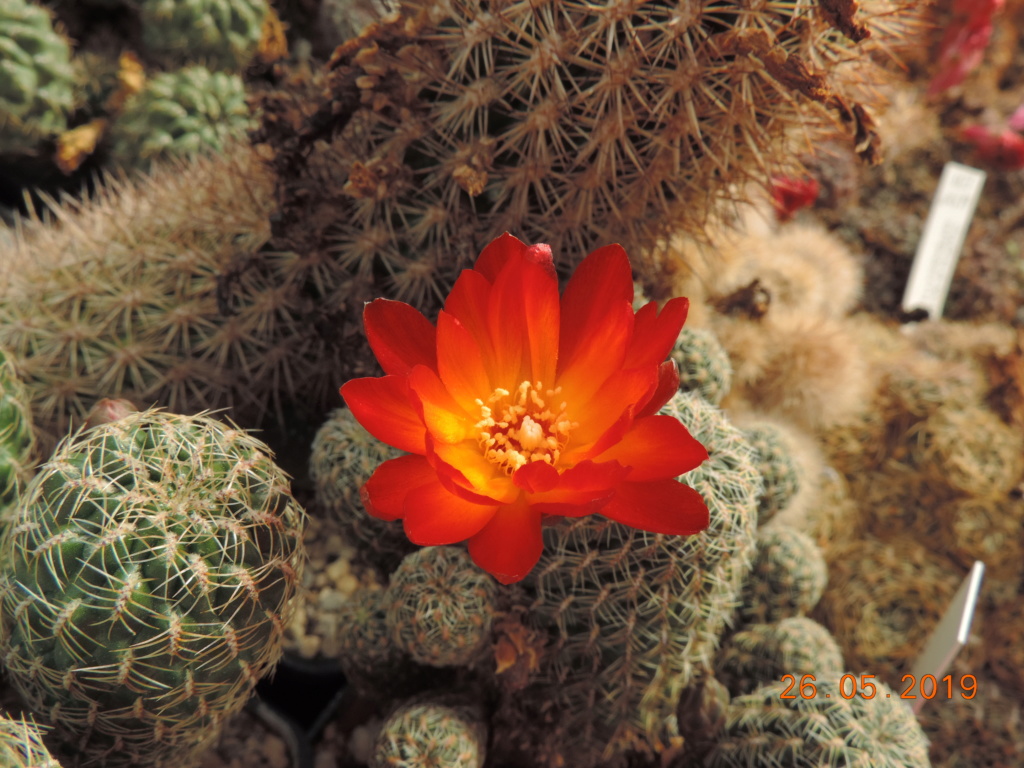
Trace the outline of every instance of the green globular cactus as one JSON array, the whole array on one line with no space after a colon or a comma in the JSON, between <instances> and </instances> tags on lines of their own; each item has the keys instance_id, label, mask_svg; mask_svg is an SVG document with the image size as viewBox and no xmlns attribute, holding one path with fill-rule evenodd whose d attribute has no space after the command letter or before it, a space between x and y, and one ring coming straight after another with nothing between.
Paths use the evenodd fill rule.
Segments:
<instances>
[{"instance_id":1,"label":"green globular cactus","mask_svg":"<svg viewBox=\"0 0 1024 768\"><path fill-rule=\"evenodd\" d=\"M780 429L770 424L764 423L745 430L746 437L756 450L758 458L758 468L764 481L765 490L759 502L758 526L766 525L779 511L783 510L800 489L800 475L796 464L786 444L784 436Z\"/></svg>"},{"instance_id":2,"label":"green globular cactus","mask_svg":"<svg viewBox=\"0 0 1024 768\"><path fill-rule=\"evenodd\" d=\"M679 370L679 386L681 391L696 391L712 404L718 405L728 393L731 386L732 376L732 366L727 352L712 332L704 329L695 329L683 328L680 333L670 355L676 363Z\"/></svg>"},{"instance_id":3,"label":"green globular cactus","mask_svg":"<svg viewBox=\"0 0 1024 768\"><path fill-rule=\"evenodd\" d=\"M47 9L26 0L0 0L0 154L25 152L34 149L40 140L66 129L66 118L74 103L73 89L74 75L69 42L53 28L53 17Z\"/></svg>"},{"instance_id":4,"label":"green globular cactus","mask_svg":"<svg viewBox=\"0 0 1024 768\"><path fill-rule=\"evenodd\" d=\"M782 526L773 526L758 531L756 537L756 553L748 580L743 589L739 614L742 623L773 623L792 616L805 615L818 604L828 581L828 568L821 550L807 534L793 528Z\"/></svg>"},{"instance_id":5,"label":"green globular cactus","mask_svg":"<svg viewBox=\"0 0 1024 768\"><path fill-rule=\"evenodd\" d=\"M496 609L497 589L494 579L475 565L466 551L456 547L426 547L407 556L392 575L384 598L387 605L387 621L393 641L419 663L437 667L470 666L481 659L489 648L490 634Z\"/></svg>"},{"instance_id":6,"label":"green globular cactus","mask_svg":"<svg viewBox=\"0 0 1024 768\"><path fill-rule=\"evenodd\" d=\"M27 391L17 377L6 354L0 349L0 521L16 496L19 486L27 480L30 458L34 452L35 441Z\"/></svg>"},{"instance_id":7,"label":"green globular cactus","mask_svg":"<svg viewBox=\"0 0 1024 768\"><path fill-rule=\"evenodd\" d=\"M111 130L111 155L123 165L145 167L153 161L175 157L187 157L203 151L220 151L233 138L243 137L253 122L247 102L244 83L238 75L221 72L213 72L201 66L191 66L176 71L161 73L148 80L140 91L129 97Z\"/></svg>"},{"instance_id":8,"label":"green globular cactus","mask_svg":"<svg viewBox=\"0 0 1024 768\"><path fill-rule=\"evenodd\" d=\"M54 724L61 740L88 766L190 767L218 733L225 719L243 706L259 678L277 662L290 609L289 602L301 577L303 512L290 495L287 475L274 464L267 447L245 432L204 415L188 417L153 410L133 414L66 438L27 488L0 544L0 653L13 682L34 712Z\"/></svg>"},{"instance_id":9,"label":"green globular cactus","mask_svg":"<svg viewBox=\"0 0 1024 768\"><path fill-rule=\"evenodd\" d=\"M825 768L840 766L863 768L930 768L927 741L913 714L885 684L870 680L876 688L873 698L865 698L860 675L839 678L817 679L801 692L782 682L764 686L749 694L733 699L722 736L706 761L707 768L767 768L780 765Z\"/></svg>"},{"instance_id":10,"label":"green globular cactus","mask_svg":"<svg viewBox=\"0 0 1024 768\"><path fill-rule=\"evenodd\" d=\"M52 755L43 742L42 736L48 729L37 725L30 720L19 718L10 718L0 713L0 765L4 768L61 768L60 764Z\"/></svg>"},{"instance_id":11,"label":"green globular cactus","mask_svg":"<svg viewBox=\"0 0 1024 768\"><path fill-rule=\"evenodd\" d=\"M734 696L749 693L761 685L780 682L784 675L795 675L798 679L807 673L823 679L831 675L840 676L844 668L841 650L828 630L814 620L804 617L791 617L774 624L759 624L751 625L733 635L716 657L715 676Z\"/></svg>"},{"instance_id":12,"label":"green globular cactus","mask_svg":"<svg viewBox=\"0 0 1024 768\"><path fill-rule=\"evenodd\" d=\"M200 62L213 69L241 69L253 58L262 36L262 28L269 11L267 0L139 0L143 45L147 54L167 65L179 65L189 62Z\"/></svg>"},{"instance_id":13,"label":"green globular cactus","mask_svg":"<svg viewBox=\"0 0 1024 768\"><path fill-rule=\"evenodd\" d=\"M462 703L450 703L443 700L417 700L399 707L386 718L377 737L369 764L370 768L482 768L485 760L488 730L479 707Z\"/></svg>"},{"instance_id":14,"label":"green globular cactus","mask_svg":"<svg viewBox=\"0 0 1024 768\"><path fill-rule=\"evenodd\" d=\"M315 488L316 506L331 516L340 527L341 534L346 541L356 546L359 556L367 560L383 574L391 573L405 556L416 549L405 536L401 522L380 520L367 513L361 500L360 489L382 462L401 456L402 452L376 439L356 420L347 408L340 408L331 412L313 440L309 469Z\"/></svg>"},{"instance_id":15,"label":"green globular cactus","mask_svg":"<svg viewBox=\"0 0 1024 768\"><path fill-rule=\"evenodd\" d=\"M631 750L652 753L678 737L676 708L680 693L710 669L721 634L732 618L753 552L757 499L762 489L751 447L720 410L695 393L677 393L661 412L679 418L710 453L709 460L680 478L700 493L710 510L709 528L693 536L659 536L593 516L544 529L544 552L528 583L536 596L528 614L539 628L552 634L552 652L545 655L535 688L515 696L518 701L538 700L542 710L554 705L556 725L540 750L580 767L620 761Z\"/></svg>"}]
</instances>

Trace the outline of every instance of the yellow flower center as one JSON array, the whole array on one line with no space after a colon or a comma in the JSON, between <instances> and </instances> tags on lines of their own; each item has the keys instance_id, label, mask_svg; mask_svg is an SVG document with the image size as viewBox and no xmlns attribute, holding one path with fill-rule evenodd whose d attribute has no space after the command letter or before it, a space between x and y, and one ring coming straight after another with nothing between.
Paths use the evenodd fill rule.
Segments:
<instances>
[{"instance_id":1,"label":"yellow flower center","mask_svg":"<svg viewBox=\"0 0 1024 768\"><path fill-rule=\"evenodd\" d=\"M480 408L481 418L474 426L479 430L478 439L487 459L500 466L509 474L530 462L541 461L554 465L566 443L570 431L578 425L567 418L565 411L568 403L557 400L562 387L544 391L541 382L523 381L514 393L502 388L495 389L486 402L480 399L474 400ZM556 409L547 405L549 401L558 404Z\"/></svg>"}]
</instances>

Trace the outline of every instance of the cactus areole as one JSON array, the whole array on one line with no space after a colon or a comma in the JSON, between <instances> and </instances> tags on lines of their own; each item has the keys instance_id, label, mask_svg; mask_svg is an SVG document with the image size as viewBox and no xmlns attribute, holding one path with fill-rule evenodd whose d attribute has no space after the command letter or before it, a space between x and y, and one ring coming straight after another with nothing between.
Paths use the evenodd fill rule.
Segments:
<instances>
[{"instance_id":1,"label":"cactus areole","mask_svg":"<svg viewBox=\"0 0 1024 768\"><path fill-rule=\"evenodd\" d=\"M274 464L266 447L250 435L204 415L189 417L148 410L107 423L66 439L28 487L0 543L0 650L10 677L38 715L51 722L84 766L189 766L217 735L224 720L243 705L257 681L280 656L288 603L301 576L303 512L290 495L286 474Z\"/></svg>"},{"instance_id":2,"label":"cactus areole","mask_svg":"<svg viewBox=\"0 0 1024 768\"><path fill-rule=\"evenodd\" d=\"M633 313L633 280L627 255L619 245L604 246L583 260L560 297L550 247L525 244L506 233L485 247L473 269L462 271L434 325L405 303L378 299L366 306L364 317L369 342L386 376L351 380L340 389L354 416L377 438L411 454L382 463L363 488L363 501L371 514L386 519L403 519L408 538L420 545L452 544L468 539L472 559L504 584L520 580L534 567L542 551L541 527L545 515L573 517L596 513L646 531L682 535L697 533L708 525L708 510L699 494L675 478L705 461L708 453L677 419L656 413L678 388L678 374L668 355L687 316L688 299L671 299L660 312L653 302Z\"/></svg>"}]
</instances>

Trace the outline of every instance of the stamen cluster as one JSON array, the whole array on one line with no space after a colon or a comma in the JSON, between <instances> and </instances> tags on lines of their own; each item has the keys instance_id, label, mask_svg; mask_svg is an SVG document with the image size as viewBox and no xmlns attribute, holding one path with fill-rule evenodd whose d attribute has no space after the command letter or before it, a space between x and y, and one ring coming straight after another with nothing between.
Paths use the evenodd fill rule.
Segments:
<instances>
[{"instance_id":1,"label":"stamen cluster","mask_svg":"<svg viewBox=\"0 0 1024 768\"><path fill-rule=\"evenodd\" d=\"M555 465L572 429L579 425L570 421L566 414L567 402L559 402L556 413L546 404L561 395L561 387L545 390L541 382L522 381L514 394L503 388L496 388L485 402L478 398L475 402L480 407L481 419L474 426L480 431L478 439L487 459L501 466L509 475L529 462L540 461Z\"/></svg>"}]
</instances>

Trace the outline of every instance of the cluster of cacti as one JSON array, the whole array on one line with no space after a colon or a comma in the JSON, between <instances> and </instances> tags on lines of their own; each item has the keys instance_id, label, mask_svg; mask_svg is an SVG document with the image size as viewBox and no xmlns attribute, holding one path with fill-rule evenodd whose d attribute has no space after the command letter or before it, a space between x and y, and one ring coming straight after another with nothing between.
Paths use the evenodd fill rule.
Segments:
<instances>
[{"instance_id":1,"label":"cluster of cacti","mask_svg":"<svg viewBox=\"0 0 1024 768\"><path fill-rule=\"evenodd\" d=\"M228 142L242 138L253 122L246 99L245 85L239 75L223 72L212 72L204 67L194 65L178 70L157 74L146 81L141 90L131 95L124 104L111 132L111 153L116 162L125 166L147 167L151 162L176 157L188 157L204 151L221 152Z\"/></svg>"},{"instance_id":2,"label":"cluster of cacti","mask_svg":"<svg viewBox=\"0 0 1024 768\"><path fill-rule=\"evenodd\" d=\"M670 355L679 369L680 390L685 391L696 391L712 404L718 405L729 391L732 377L732 370L728 354L711 331L704 329L683 328Z\"/></svg>"},{"instance_id":3,"label":"cluster of cacti","mask_svg":"<svg viewBox=\"0 0 1024 768\"><path fill-rule=\"evenodd\" d=\"M369 764L371 768L483 768L487 752L488 727L478 706L444 699L434 700L428 698L414 700L397 708L385 720L378 734Z\"/></svg>"},{"instance_id":4,"label":"cluster of cacti","mask_svg":"<svg viewBox=\"0 0 1024 768\"><path fill-rule=\"evenodd\" d=\"M788 683L778 682L732 700L721 739L710 753L706 765L710 768L764 768L775 765L828 766L869 766L881 768L930 768L927 741L912 713L898 698L899 693L878 682L873 696L859 686L861 677L853 674L845 679L845 692L839 674L816 680L814 695L804 694L795 687L787 692Z\"/></svg>"},{"instance_id":5,"label":"cluster of cacti","mask_svg":"<svg viewBox=\"0 0 1024 768\"><path fill-rule=\"evenodd\" d=\"M758 469L764 481L764 492L759 502L758 511L758 525L764 525L784 509L800 489L800 477L799 470L786 442L784 433L776 426L769 423L761 423L744 430L746 437L756 451Z\"/></svg>"},{"instance_id":6,"label":"cluster of cacti","mask_svg":"<svg viewBox=\"0 0 1024 768\"><path fill-rule=\"evenodd\" d=\"M253 58L262 37L264 23L269 12L268 0L138 0L143 44L148 54L166 63L180 65L187 61L202 62L211 68L238 69L244 66Z\"/></svg>"},{"instance_id":7,"label":"cluster of cacti","mask_svg":"<svg viewBox=\"0 0 1024 768\"><path fill-rule=\"evenodd\" d=\"M387 605L386 619L392 641L418 663L437 667L472 666L489 650L490 634L496 611L497 586L492 577L477 567L464 549L453 547L426 547L407 556L392 574L384 599Z\"/></svg>"},{"instance_id":8,"label":"cluster of cacti","mask_svg":"<svg viewBox=\"0 0 1024 768\"><path fill-rule=\"evenodd\" d=\"M43 742L43 736L48 729L23 718L11 718L0 713L0 764L7 768L62 768Z\"/></svg>"},{"instance_id":9,"label":"cluster of cacti","mask_svg":"<svg viewBox=\"0 0 1024 768\"><path fill-rule=\"evenodd\" d=\"M401 522L380 520L367 513L360 498L360 489L380 464L402 454L398 450L374 438L345 408L332 411L318 431L313 441L309 464L310 476L315 485L317 506L335 520L344 539L357 546L360 555L383 573L390 573L414 547L404 534Z\"/></svg>"},{"instance_id":10,"label":"cluster of cacti","mask_svg":"<svg viewBox=\"0 0 1024 768\"><path fill-rule=\"evenodd\" d=\"M730 622L752 555L757 499L762 489L750 446L720 410L695 393L677 393L662 412L676 416L709 451L711 459L682 478L702 495L710 510L710 526L702 533L685 538L648 534L608 520L586 517L545 529L545 552L527 587L534 596L527 619L554 638L529 689L511 695L506 704L513 708L532 701L555 711L553 730L534 735L545 742L540 751L582 767L623 760L631 750L650 753L679 738L675 712L680 692L709 670L721 633Z\"/></svg>"},{"instance_id":11,"label":"cluster of cacti","mask_svg":"<svg viewBox=\"0 0 1024 768\"><path fill-rule=\"evenodd\" d=\"M741 621L747 623L773 623L789 617L805 615L817 605L828 581L828 569L821 551L810 536L798 530L786 526L776 525L756 531L756 549L750 573L742 591L739 615Z\"/></svg>"},{"instance_id":12,"label":"cluster of cacti","mask_svg":"<svg viewBox=\"0 0 1024 768\"><path fill-rule=\"evenodd\" d=\"M1005 494L1019 482L1024 471L1024 438L1019 431L1003 423L995 413L979 404L959 402L940 407L925 420L910 438L911 460L937 481L946 483L954 490L973 496L992 496Z\"/></svg>"},{"instance_id":13,"label":"cluster of cacti","mask_svg":"<svg viewBox=\"0 0 1024 768\"><path fill-rule=\"evenodd\" d=\"M0 276L0 339L28 390L37 427L50 443L80 421L100 396L123 397L144 406L157 404L182 413L227 406L239 422L256 427L265 412L282 413L283 404L321 403L337 394L337 381L358 373L358 361L368 354L343 347L339 339L357 332L336 327L333 319L343 319L346 306L363 308L359 292L343 293L334 265L292 252L266 252L272 208L272 180L260 161L244 148L224 154L200 158L130 182L110 182L87 201L70 203L55 212L62 225L54 228L41 221L25 222L10 247L0 247L0 259L14 267ZM312 301L310 292L326 283L335 287L330 309Z\"/></svg>"},{"instance_id":14,"label":"cluster of cacti","mask_svg":"<svg viewBox=\"0 0 1024 768\"><path fill-rule=\"evenodd\" d=\"M73 105L73 86L74 74L70 61L71 55L69 41L54 29L51 11L29 0L1 0L0 5L0 154L32 151L42 139L54 136L65 128L67 116Z\"/></svg>"},{"instance_id":15,"label":"cluster of cacti","mask_svg":"<svg viewBox=\"0 0 1024 768\"><path fill-rule=\"evenodd\" d=\"M189 766L216 736L225 719L243 705L260 677L277 661L293 595L303 567L302 532L304 513L291 497L287 476L274 464L267 447L243 431L203 415L189 417L151 410L106 423L64 440L25 491L0 543L0 645L4 666L28 705L50 724L77 762L107 766Z\"/></svg>"},{"instance_id":16,"label":"cluster of cacti","mask_svg":"<svg viewBox=\"0 0 1024 768\"><path fill-rule=\"evenodd\" d=\"M18 488L28 480L31 459L34 450L35 438L27 392L13 370L13 366L4 352L0 349L0 521L15 498Z\"/></svg>"},{"instance_id":17,"label":"cluster of cacti","mask_svg":"<svg viewBox=\"0 0 1024 768\"><path fill-rule=\"evenodd\" d=\"M866 536L854 541L836 544L829 550L829 583L818 605L812 615L831 630L839 643L849 668L869 670L893 685L898 685L902 675L910 672L909 666L918 655L928 637L943 615L959 584L959 576L942 557L931 552L922 543L906 537L885 541Z\"/></svg>"},{"instance_id":18,"label":"cluster of cacti","mask_svg":"<svg viewBox=\"0 0 1024 768\"><path fill-rule=\"evenodd\" d=\"M804 675L812 675L819 680L841 675L845 668L841 652L833 636L824 626L806 617L795 616L773 623L749 625L732 635L716 657L715 676L734 696L749 693L759 686L782 681L783 676L792 675L798 680Z\"/></svg>"}]
</instances>

